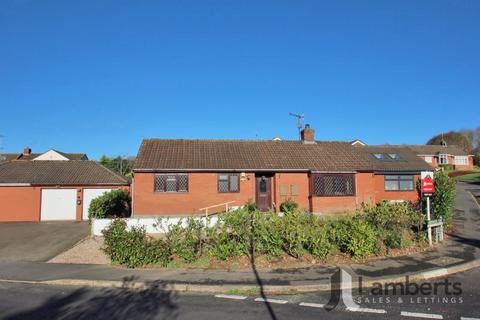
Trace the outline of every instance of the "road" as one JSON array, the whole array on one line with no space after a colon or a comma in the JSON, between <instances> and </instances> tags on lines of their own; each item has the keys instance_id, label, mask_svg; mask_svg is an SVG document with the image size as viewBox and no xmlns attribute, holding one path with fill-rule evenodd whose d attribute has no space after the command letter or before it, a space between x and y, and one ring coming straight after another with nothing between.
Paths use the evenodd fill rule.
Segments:
<instances>
[{"instance_id":1,"label":"road","mask_svg":"<svg viewBox=\"0 0 480 320\"><path fill-rule=\"evenodd\" d=\"M384 303L380 303L380 296L367 295L364 290L363 295L359 295L357 290L353 293L354 301L361 303L360 306L367 310L349 311L342 304L329 311L317 304L326 304L330 298L330 293L314 294L304 294L266 297L274 300L267 303L255 300L260 296L253 296L242 299L239 295L225 298L208 295L178 294L161 290L161 286L153 286L145 290L121 289L100 289L51 286L0 282L0 319L199 319L293 319L418 319L418 316L440 319L455 319L480 318L480 304L478 283L480 283L480 270L473 270L468 272L449 277L450 283L458 283L462 292L458 295L446 294L442 286L438 293L439 300L430 295L393 295L392 291L382 297ZM431 280L432 288L434 283L444 283L445 279ZM403 303L398 303L398 298L402 298ZM315 303L312 305L300 305L306 303ZM447 298L448 302L441 300Z\"/></svg>"}]
</instances>

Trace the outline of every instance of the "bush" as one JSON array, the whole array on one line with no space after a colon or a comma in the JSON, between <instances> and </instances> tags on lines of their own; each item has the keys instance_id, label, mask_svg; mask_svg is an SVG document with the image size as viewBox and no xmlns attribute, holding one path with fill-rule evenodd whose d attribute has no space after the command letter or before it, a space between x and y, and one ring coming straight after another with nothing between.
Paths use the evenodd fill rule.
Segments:
<instances>
[{"instance_id":1,"label":"bush","mask_svg":"<svg viewBox=\"0 0 480 320\"><path fill-rule=\"evenodd\" d=\"M438 171L434 174L435 192L432 198L432 210L436 218L442 218L446 225L448 225L452 222L454 209L455 207L456 185L455 180L449 177L446 173Z\"/></svg>"},{"instance_id":2,"label":"bush","mask_svg":"<svg viewBox=\"0 0 480 320\"><path fill-rule=\"evenodd\" d=\"M283 202L280 206L280 211L286 213L295 212L293 211L298 211L298 205L294 200L290 199L286 200L288 201Z\"/></svg>"},{"instance_id":3,"label":"bush","mask_svg":"<svg viewBox=\"0 0 480 320\"><path fill-rule=\"evenodd\" d=\"M305 229L305 224L303 220L305 219L305 215L295 211L290 212L280 219L279 229L283 244L283 250L288 254L295 258L299 258L305 253L304 246L307 240Z\"/></svg>"},{"instance_id":4,"label":"bush","mask_svg":"<svg viewBox=\"0 0 480 320\"><path fill-rule=\"evenodd\" d=\"M409 203L389 203L385 201L380 203L375 206L363 206L363 210L366 214L367 221L376 229L380 239L385 244L387 248L395 249L407 247L412 244L410 240L413 232L417 233L423 229L425 218L423 214Z\"/></svg>"},{"instance_id":5,"label":"bush","mask_svg":"<svg viewBox=\"0 0 480 320\"><path fill-rule=\"evenodd\" d=\"M327 225L322 222L318 217L312 216L311 220L306 227L306 240L305 244L307 249L309 253L318 258L324 260L331 254L334 249L334 246L331 239L330 231Z\"/></svg>"},{"instance_id":6,"label":"bush","mask_svg":"<svg viewBox=\"0 0 480 320\"><path fill-rule=\"evenodd\" d=\"M190 218L169 226L166 232L165 240L155 240L147 236L143 228L133 228L127 232L125 221L117 219L104 231L105 243L105 251L111 258L112 262L132 267L154 264L167 265L173 254L188 263L193 263L202 256L202 249L204 245L209 256L222 260L234 257L266 254L267 258L287 254L295 258L300 258L307 252L320 259L325 259L336 249L357 259L376 254L383 248L404 248L411 245L412 236L422 229L424 218L411 204L398 203L392 204L385 202L374 206L365 206L354 215L325 220L315 215L301 213L296 209L281 217L273 212L249 211L246 207L227 213L221 213L218 217L218 221L210 227L205 227L201 221Z\"/></svg>"},{"instance_id":7,"label":"bush","mask_svg":"<svg viewBox=\"0 0 480 320\"><path fill-rule=\"evenodd\" d=\"M147 236L144 228L137 228L133 227L130 231L126 231L126 224L125 220L115 219L108 228L103 231L104 240L105 246L104 251L109 255L112 262L132 268L144 266L150 264L160 264L164 266L169 262L170 252L167 244L161 240L153 240Z\"/></svg>"},{"instance_id":8,"label":"bush","mask_svg":"<svg viewBox=\"0 0 480 320\"><path fill-rule=\"evenodd\" d=\"M89 219L96 218L100 219L107 218L121 218L130 216L131 199L128 191L119 189L107 192L91 201L88 212L89 214Z\"/></svg>"},{"instance_id":9,"label":"bush","mask_svg":"<svg viewBox=\"0 0 480 320\"><path fill-rule=\"evenodd\" d=\"M223 213L219 215L217 223L212 227L207 229L208 237L208 251L210 255L222 260L225 260L230 257L247 255L250 253L251 243L251 233L252 229L251 222L251 215L255 212L250 212L245 207L229 213Z\"/></svg>"},{"instance_id":10,"label":"bush","mask_svg":"<svg viewBox=\"0 0 480 320\"><path fill-rule=\"evenodd\" d=\"M170 225L166 234L167 243L169 244L171 252L176 254L186 262L191 263L197 260L201 255L203 223L190 217L186 221L186 226L183 227L184 220L182 219L176 224Z\"/></svg>"},{"instance_id":11,"label":"bush","mask_svg":"<svg viewBox=\"0 0 480 320\"><path fill-rule=\"evenodd\" d=\"M346 253L350 254L354 259L360 258L364 258L370 255L377 253L378 249L377 244L377 233L375 229L364 218L360 216L356 216L346 221L349 230L349 234L343 241L342 247Z\"/></svg>"},{"instance_id":12,"label":"bush","mask_svg":"<svg viewBox=\"0 0 480 320\"><path fill-rule=\"evenodd\" d=\"M454 170L454 166L451 164L442 164L438 166L443 169L445 171L450 171Z\"/></svg>"},{"instance_id":13,"label":"bush","mask_svg":"<svg viewBox=\"0 0 480 320\"><path fill-rule=\"evenodd\" d=\"M272 212L263 213L258 211L254 215L253 231L255 251L254 254L259 255L264 254L270 257L275 256L280 256L283 252L283 240L280 232L279 231L281 217Z\"/></svg>"}]
</instances>

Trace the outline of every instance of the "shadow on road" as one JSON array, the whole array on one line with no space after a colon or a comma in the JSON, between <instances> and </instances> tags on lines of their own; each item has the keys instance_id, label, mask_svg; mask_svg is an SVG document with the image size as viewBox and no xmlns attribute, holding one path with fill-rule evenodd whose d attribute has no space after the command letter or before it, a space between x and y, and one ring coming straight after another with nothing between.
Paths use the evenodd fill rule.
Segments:
<instances>
[{"instance_id":1,"label":"shadow on road","mask_svg":"<svg viewBox=\"0 0 480 320\"><path fill-rule=\"evenodd\" d=\"M256 248L255 241L255 215L256 214L252 213L251 226L251 231L252 229L250 242L251 248L250 259L252 270L256 279L257 285L259 286L260 292L259 292L264 301L271 319L276 320L277 318L271 304L267 299L267 297L265 293L264 286L263 282L257 270L256 266L255 257L256 253L255 246Z\"/></svg>"},{"instance_id":2,"label":"shadow on road","mask_svg":"<svg viewBox=\"0 0 480 320\"><path fill-rule=\"evenodd\" d=\"M54 296L38 307L30 310L12 315L6 318L7 320L34 319L62 319L66 320L75 319L140 319L171 319L176 318L176 312L177 306L173 301L175 297L173 292L165 289L165 285L154 282L144 289L136 289L131 286L135 278L125 278L121 288L107 288L98 290L94 290L87 288L81 288L67 294L61 293Z\"/></svg>"}]
</instances>

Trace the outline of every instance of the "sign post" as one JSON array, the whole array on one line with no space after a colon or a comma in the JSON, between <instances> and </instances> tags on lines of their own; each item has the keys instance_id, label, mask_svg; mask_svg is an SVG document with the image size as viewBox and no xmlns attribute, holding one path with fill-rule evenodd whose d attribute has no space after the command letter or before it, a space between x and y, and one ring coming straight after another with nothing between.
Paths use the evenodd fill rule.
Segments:
<instances>
[{"instance_id":1,"label":"sign post","mask_svg":"<svg viewBox=\"0 0 480 320\"><path fill-rule=\"evenodd\" d=\"M433 172L429 171L422 171L421 174L421 192L423 197L426 197L427 211L427 230L429 245L431 246L433 241L432 240L432 230L433 226L430 224L431 218L431 213L430 198L435 191L433 176Z\"/></svg>"}]
</instances>

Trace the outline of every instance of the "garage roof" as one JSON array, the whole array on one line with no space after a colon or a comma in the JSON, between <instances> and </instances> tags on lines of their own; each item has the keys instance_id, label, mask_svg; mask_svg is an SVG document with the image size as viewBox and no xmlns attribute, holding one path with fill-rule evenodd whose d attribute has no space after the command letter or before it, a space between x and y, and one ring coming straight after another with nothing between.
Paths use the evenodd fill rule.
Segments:
<instances>
[{"instance_id":1,"label":"garage roof","mask_svg":"<svg viewBox=\"0 0 480 320\"><path fill-rule=\"evenodd\" d=\"M0 184L17 184L40 185L128 185L127 179L113 172L99 164L93 161L80 160L62 161L56 161L48 160L46 161L11 161L0 164Z\"/></svg>"}]
</instances>

